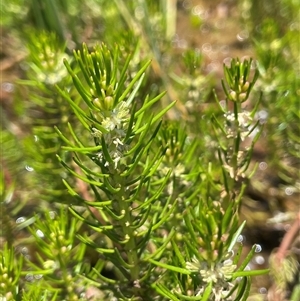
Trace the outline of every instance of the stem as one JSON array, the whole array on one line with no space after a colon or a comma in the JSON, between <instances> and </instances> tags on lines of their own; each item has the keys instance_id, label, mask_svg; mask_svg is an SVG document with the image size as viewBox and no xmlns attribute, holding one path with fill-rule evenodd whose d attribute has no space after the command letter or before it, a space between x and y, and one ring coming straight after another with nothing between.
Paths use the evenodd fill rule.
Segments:
<instances>
[{"instance_id":1,"label":"stem","mask_svg":"<svg viewBox=\"0 0 300 301\"><path fill-rule=\"evenodd\" d=\"M121 229L123 233L124 238L129 238L125 245L124 251L125 251L128 259L128 263L133 266L130 270L131 277L131 281L138 280L139 276L139 261L135 236L134 229L130 228L133 222L132 213L131 215L132 207L126 201L128 192L124 191L127 186L122 177L118 175L114 175L114 182L119 184L122 188L118 194L117 198L118 204L119 209L121 214L124 214L124 218L119 221Z\"/></svg>"},{"instance_id":2,"label":"stem","mask_svg":"<svg viewBox=\"0 0 300 301\"><path fill-rule=\"evenodd\" d=\"M87 183L83 182L83 181L76 177L75 179L76 183L76 185L83 199L84 199L87 201L92 200L92 198L89 192ZM90 211L94 214L95 218L103 225L107 224L106 223L103 218L99 212L95 207L89 206ZM76 165L73 161L73 165L75 170L78 174L82 174L81 170L78 165Z\"/></svg>"},{"instance_id":3,"label":"stem","mask_svg":"<svg viewBox=\"0 0 300 301\"><path fill-rule=\"evenodd\" d=\"M292 243L295 236L299 233L300 227L300 212L299 212L297 217L290 229L288 231L285 235L280 245L276 255L279 264L281 264L281 263L285 257L289 248Z\"/></svg>"}]
</instances>

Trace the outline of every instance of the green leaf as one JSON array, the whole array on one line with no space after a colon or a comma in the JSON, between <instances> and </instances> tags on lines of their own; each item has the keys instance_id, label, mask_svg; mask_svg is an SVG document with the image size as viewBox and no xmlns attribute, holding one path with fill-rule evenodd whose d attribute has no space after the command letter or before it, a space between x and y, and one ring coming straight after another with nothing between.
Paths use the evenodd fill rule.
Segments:
<instances>
[{"instance_id":1,"label":"green leaf","mask_svg":"<svg viewBox=\"0 0 300 301\"><path fill-rule=\"evenodd\" d=\"M114 164L114 163L111 157L107 146L105 140L103 136L101 138L101 144L104 157L106 161L110 164Z\"/></svg>"},{"instance_id":2,"label":"green leaf","mask_svg":"<svg viewBox=\"0 0 300 301\"><path fill-rule=\"evenodd\" d=\"M140 79L139 78L143 76L143 74L150 64L151 64L151 60L147 62L144 65L138 72L128 86L124 92L123 92L118 101L119 102L123 101L136 82Z\"/></svg>"},{"instance_id":3,"label":"green leaf","mask_svg":"<svg viewBox=\"0 0 300 301\"><path fill-rule=\"evenodd\" d=\"M167 106L167 107L162 110L152 118L151 125L153 124L163 116L165 115L167 111L168 111L175 105L176 101L174 101ZM140 128L135 132L136 134L139 133L144 130L145 127L146 129L146 126L143 126Z\"/></svg>"},{"instance_id":4,"label":"green leaf","mask_svg":"<svg viewBox=\"0 0 300 301\"><path fill-rule=\"evenodd\" d=\"M105 177L104 180L104 185L105 189L109 190L110 192L114 194L118 193L121 189L121 187L115 188L110 184L109 179Z\"/></svg>"},{"instance_id":5,"label":"green leaf","mask_svg":"<svg viewBox=\"0 0 300 301\"><path fill-rule=\"evenodd\" d=\"M243 244L241 243L240 243L238 248L235 252L235 255L233 260L233 264L236 265L237 265L241 257L243 248Z\"/></svg>"},{"instance_id":6,"label":"green leaf","mask_svg":"<svg viewBox=\"0 0 300 301\"><path fill-rule=\"evenodd\" d=\"M87 119L88 119L85 112L74 102L72 100L67 92L60 89L59 86L56 86L56 87L59 92L64 98L64 99L68 101L68 102L71 106L73 110L83 126L86 128L84 129L89 129L89 125L84 121L83 117Z\"/></svg>"},{"instance_id":7,"label":"green leaf","mask_svg":"<svg viewBox=\"0 0 300 301\"><path fill-rule=\"evenodd\" d=\"M252 259L255 253L256 247L258 246L254 245L253 246L251 250L246 257L242 263L237 270L237 272L240 272L244 270L248 264Z\"/></svg>"},{"instance_id":8,"label":"green leaf","mask_svg":"<svg viewBox=\"0 0 300 301\"><path fill-rule=\"evenodd\" d=\"M93 267L92 269L96 274L99 278L101 280L105 283L112 284L116 284L117 282L116 280L108 278L104 276L100 273ZM93 285L99 286L99 282L98 281L94 281L94 280L86 276L78 275L86 278L87 278L95 284Z\"/></svg>"},{"instance_id":9,"label":"green leaf","mask_svg":"<svg viewBox=\"0 0 300 301\"><path fill-rule=\"evenodd\" d=\"M177 206L177 201L174 201L171 208L169 208L169 200L171 200L172 196L170 196L167 203L166 204L163 211L164 213L163 212L160 216L160 220L152 226L153 230L155 230L157 229L166 222L173 213L174 213Z\"/></svg>"},{"instance_id":10,"label":"green leaf","mask_svg":"<svg viewBox=\"0 0 300 301\"><path fill-rule=\"evenodd\" d=\"M167 298L169 298L169 300L176 301L180 301L180 299L176 298L164 285L156 283L157 284L153 284L152 286L158 293Z\"/></svg>"},{"instance_id":11,"label":"green leaf","mask_svg":"<svg viewBox=\"0 0 300 301\"><path fill-rule=\"evenodd\" d=\"M268 269L263 269L259 270L249 270L234 272L233 275L233 279L240 277L249 276L257 276L262 275L269 274L270 270Z\"/></svg>"},{"instance_id":12,"label":"green leaf","mask_svg":"<svg viewBox=\"0 0 300 301\"><path fill-rule=\"evenodd\" d=\"M114 248L115 252L112 254L116 255L113 257L117 260L115 261L118 262L117 266L121 266L127 269L130 269L134 267L135 266L134 264L130 264L126 262L125 261L122 257L122 256L117 248ZM110 259L112 258L110 255Z\"/></svg>"},{"instance_id":13,"label":"green leaf","mask_svg":"<svg viewBox=\"0 0 300 301\"><path fill-rule=\"evenodd\" d=\"M236 243L238 238L241 234L245 226L246 222L245 220L240 226L233 236L233 237L228 249L228 252L231 252L233 249Z\"/></svg>"},{"instance_id":14,"label":"green leaf","mask_svg":"<svg viewBox=\"0 0 300 301\"><path fill-rule=\"evenodd\" d=\"M199 295L200 296L187 296L179 293L174 290L174 294L182 300L193 301L202 300L203 296Z\"/></svg>"},{"instance_id":15,"label":"green leaf","mask_svg":"<svg viewBox=\"0 0 300 301\"><path fill-rule=\"evenodd\" d=\"M124 94L120 95L121 94L123 89L124 89L124 84L126 80L126 75L128 68L130 62L133 56L133 55L131 52L127 57L124 65L121 72L120 76L118 80L118 84L115 93L115 101L118 102L113 105L115 105L118 103L120 103L126 96L124 92L122 93ZM129 89L127 93L128 93L130 89ZM138 79L137 77L136 81ZM120 97L123 96L122 98ZM141 73L143 73L142 71Z\"/></svg>"},{"instance_id":16,"label":"green leaf","mask_svg":"<svg viewBox=\"0 0 300 301\"><path fill-rule=\"evenodd\" d=\"M204 301L208 301L211 295L212 290L213 286L213 284L211 281L208 286L206 288L204 292L201 300Z\"/></svg>"},{"instance_id":17,"label":"green leaf","mask_svg":"<svg viewBox=\"0 0 300 301\"><path fill-rule=\"evenodd\" d=\"M169 270L183 274L184 274L188 275L192 273L189 270L182 268L170 265L160 262L154 260L150 258L148 258L147 261L148 261L155 265L166 269Z\"/></svg>"},{"instance_id":18,"label":"green leaf","mask_svg":"<svg viewBox=\"0 0 300 301\"><path fill-rule=\"evenodd\" d=\"M80 80L77 76L73 71L66 59L64 59L64 63L69 73L72 77L72 78L74 85L84 101L90 109L94 110L94 106L92 104L92 96L84 87Z\"/></svg>"},{"instance_id":19,"label":"green leaf","mask_svg":"<svg viewBox=\"0 0 300 301\"><path fill-rule=\"evenodd\" d=\"M109 175L108 174L104 174L97 172L94 170L92 170L85 165L84 163L80 162L79 158L77 156L73 158L74 161L81 169L86 175L91 175L95 176L99 178L105 177L109 177Z\"/></svg>"},{"instance_id":20,"label":"green leaf","mask_svg":"<svg viewBox=\"0 0 300 301\"><path fill-rule=\"evenodd\" d=\"M137 118L142 114L148 109L152 106L165 95L166 95L166 91L165 91L161 93L155 97L151 100L149 101L147 98L143 105L141 109L138 110L135 114L135 118Z\"/></svg>"},{"instance_id":21,"label":"green leaf","mask_svg":"<svg viewBox=\"0 0 300 301\"><path fill-rule=\"evenodd\" d=\"M101 254L114 254L115 251L113 249L105 248L101 248L95 243L90 239L79 234L76 235L76 236L80 241L89 246Z\"/></svg>"},{"instance_id":22,"label":"green leaf","mask_svg":"<svg viewBox=\"0 0 300 301\"><path fill-rule=\"evenodd\" d=\"M102 183L95 181L89 179L75 172L62 160L60 156L57 155L57 157L59 161L64 167L65 169L71 173L71 174L85 182L99 187L103 186L103 183ZM104 179L105 181L105 178Z\"/></svg>"},{"instance_id":23,"label":"green leaf","mask_svg":"<svg viewBox=\"0 0 300 301\"><path fill-rule=\"evenodd\" d=\"M248 282L250 282L250 278L246 277L243 277L241 281L239 283L238 290L236 294L236 296L234 300L234 301L238 301L241 300L248 286Z\"/></svg>"},{"instance_id":24,"label":"green leaf","mask_svg":"<svg viewBox=\"0 0 300 301\"><path fill-rule=\"evenodd\" d=\"M100 150L103 150L102 146L98 145L100 146L85 147L87 146L83 147L74 147L62 146L62 149L69 151L77 152L85 154L93 152L96 152Z\"/></svg>"},{"instance_id":25,"label":"green leaf","mask_svg":"<svg viewBox=\"0 0 300 301\"><path fill-rule=\"evenodd\" d=\"M138 82L134 89L129 96L126 101L126 103L128 106L131 105L132 102L137 92L138 92L143 81L145 76L145 74L144 72L141 76L141 77Z\"/></svg>"},{"instance_id":26,"label":"green leaf","mask_svg":"<svg viewBox=\"0 0 300 301\"><path fill-rule=\"evenodd\" d=\"M154 251L143 260L147 261L152 258L154 258L158 256L161 256L161 252L162 254L166 248L167 244L168 244L175 234L175 231L173 227L172 229L168 235L167 238L164 238L164 242L163 243L159 248Z\"/></svg>"},{"instance_id":27,"label":"green leaf","mask_svg":"<svg viewBox=\"0 0 300 301\"><path fill-rule=\"evenodd\" d=\"M56 126L54 126L54 128L57 133L62 140L71 147L75 147L70 141L70 140L66 138Z\"/></svg>"},{"instance_id":28,"label":"green leaf","mask_svg":"<svg viewBox=\"0 0 300 301\"><path fill-rule=\"evenodd\" d=\"M183 256L182 255L182 254L178 247L176 241L175 243L174 239L172 239L171 242L173 248L173 252L174 251L177 258L178 258L181 265L181 267L185 267L186 266L186 262Z\"/></svg>"}]
</instances>

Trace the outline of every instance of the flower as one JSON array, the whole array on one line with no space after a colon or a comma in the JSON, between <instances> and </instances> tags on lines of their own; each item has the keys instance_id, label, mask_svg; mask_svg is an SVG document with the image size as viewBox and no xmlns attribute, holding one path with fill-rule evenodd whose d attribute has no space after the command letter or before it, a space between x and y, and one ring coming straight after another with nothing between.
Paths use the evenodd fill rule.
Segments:
<instances>
[{"instance_id":1,"label":"flower","mask_svg":"<svg viewBox=\"0 0 300 301\"><path fill-rule=\"evenodd\" d=\"M240 137L243 142L246 137L247 137L251 130L249 128L253 120L253 119L250 112L246 111L237 114L237 120L238 122L236 127L235 121L235 117L234 113L230 112L225 113L224 115L226 119L225 129L226 129L227 134L227 138L230 138L237 137L238 129L240 133Z\"/></svg>"},{"instance_id":2,"label":"flower","mask_svg":"<svg viewBox=\"0 0 300 301\"><path fill-rule=\"evenodd\" d=\"M121 102L114 108L110 112L106 112L108 116L103 119L100 125L107 130L107 133L103 133L99 130L93 127L92 130L92 136L99 138L103 137L107 147L109 154L112 159L114 163L115 170L123 156L123 153L127 150L127 146L123 143L122 139L126 136L127 124L128 126L129 109L127 104L124 100L123 102ZM98 158L103 158L103 154L101 150L98 154ZM105 166L109 166L109 162L105 162Z\"/></svg>"},{"instance_id":3,"label":"flower","mask_svg":"<svg viewBox=\"0 0 300 301\"><path fill-rule=\"evenodd\" d=\"M215 265L213 264L210 265L206 262L201 262L195 257L193 257L191 262L186 262L186 268L190 270L190 271L194 273L198 273L201 278L202 285L198 287L196 296L200 296L204 292L206 287L209 283L213 282L213 287L212 292L215 296L215 300L219 301L225 298L229 291L234 285L231 281L233 273L236 269L236 265L232 261L231 259L228 259Z\"/></svg>"}]
</instances>

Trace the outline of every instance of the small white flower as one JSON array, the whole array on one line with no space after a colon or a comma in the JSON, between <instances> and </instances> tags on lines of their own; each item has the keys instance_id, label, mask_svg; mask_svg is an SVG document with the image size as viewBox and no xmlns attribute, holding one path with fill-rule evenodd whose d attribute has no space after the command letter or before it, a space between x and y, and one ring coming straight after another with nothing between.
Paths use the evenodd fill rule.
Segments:
<instances>
[{"instance_id":1,"label":"small white flower","mask_svg":"<svg viewBox=\"0 0 300 301\"><path fill-rule=\"evenodd\" d=\"M251 113L247 111L243 111L245 112L238 113L238 118L239 126L244 127L248 127L251 123L253 119L252 118L250 114Z\"/></svg>"},{"instance_id":2,"label":"small white flower","mask_svg":"<svg viewBox=\"0 0 300 301\"><path fill-rule=\"evenodd\" d=\"M236 265L233 264L232 260L228 259L221 263L216 264L209 267L206 262L199 262L197 258L193 256L191 262L186 262L186 268L194 273L198 272L203 284L198 287L196 292L196 296L202 295L206 287L209 283L213 282L213 288L212 293L216 299L213 300L219 301L224 299L230 290L234 285L230 280L232 279L232 275L236 268Z\"/></svg>"},{"instance_id":3,"label":"small white flower","mask_svg":"<svg viewBox=\"0 0 300 301\"><path fill-rule=\"evenodd\" d=\"M93 127L92 130L92 134L91 132L92 136L99 138L103 137L102 136L102 132L97 129Z\"/></svg>"}]
</instances>

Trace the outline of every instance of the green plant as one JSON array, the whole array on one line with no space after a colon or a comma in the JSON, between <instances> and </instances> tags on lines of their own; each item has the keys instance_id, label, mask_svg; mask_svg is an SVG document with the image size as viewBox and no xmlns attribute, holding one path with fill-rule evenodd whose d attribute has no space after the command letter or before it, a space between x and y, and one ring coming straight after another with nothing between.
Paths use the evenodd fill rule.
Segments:
<instances>
[{"instance_id":1,"label":"green plant","mask_svg":"<svg viewBox=\"0 0 300 301\"><path fill-rule=\"evenodd\" d=\"M279 42L279 52L269 51L265 44L256 43L260 59L257 65L251 60L232 59L230 65L224 65L223 95L225 100L220 101L211 88L215 79L203 73L203 57L199 50L190 48L184 51L182 61L171 49L171 38L174 33L176 7L173 2L131 1L111 1L102 12L103 0L76 1L70 0L63 3L47 1L44 8L41 1L32 1L27 18L40 29L34 31L29 24L23 38L26 43L28 55L22 66L23 80L18 80L13 109L22 130L17 139L5 110L0 134L6 151L3 155L4 169L1 181L1 265L0 298L11 300L247 300L250 295L251 276L266 274L268 270L250 270L249 265L259 248L255 244L248 255L242 254L243 246L239 241L245 225L240 215L245 193L257 168L252 159L254 147L262 132L272 129L261 117L261 108L275 95L291 96L286 94L287 82L283 74L277 77L271 67L282 61L279 53L286 47L295 55L295 44L287 38ZM282 114L283 101L276 102L276 123L286 122L271 139L272 143L279 143L282 136L288 140L290 153L295 161L298 157L297 122L296 99L294 94L288 114ZM285 165L282 178L289 183L295 183L296 170ZM273 23L268 19L263 27L268 33L275 29ZM274 86L273 81L283 83L276 91L265 89ZM87 33L87 28L95 28L99 21L99 32ZM81 47L80 40L92 39ZM168 19L167 11L172 9L172 18ZM100 36L106 43L96 43ZM72 57L69 49L76 47ZM290 75L295 87L298 82ZM71 37L65 44L65 36ZM259 90L264 90L264 98ZM86 13L79 16L81 10Z\"/></svg>"},{"instance_id":2,"label":"green plant","mask_svg":"<svg viewBox=\"0 0 300 301\"><path fill-rule=\"evenodd\" d=\"M58 159L69 175L63 182L77 205L68 205L73 216L69 219L61 206L59 215L52 217L47 213L41 222L37 221L30 228L38 247L37 262L28 261L32 275L41 275L43 279L38 286L47 291L47 298L77 300L79 292L86 292L81 283L88 283L99 288L104 299L112 296L125 300L146 300L170 298L174 300L226 300L235 295L236 300L247 299L250 285L249 276L261 273L257 271L244 271L255 251L255 245L243 263L239 264L241 249L233 256L233 250L244 225L239 226L238 212L245 185L246 172L251 158L251 152L259 131L246 149L241 149L241 142L257 129L258 123L251 124L258 105L249 113L243 111L242 104L248 97L258 75L250 79L250 62L233 60L230 67L224 67L225 75L224 90L228 103L233 102L233 112L227 107L219 106L224 115L214 115L212 119L218 143L219 165L201 162L194 156L197 152L197 140L191 141L177 122L161 128L162 118L175 102L156 113L154 106L165 93L139 100L140 90L150 61L143 63L135 75L131 75L129 67L131 56L123 57L117 47L112 51L104 44L91 51L84 45L82 51L74 51L75 65L64 61L77 92L57 87L59 92L75 113L76 128L70 122L63 132L57 127L56 132L65 145ZM85 245L101 256L91 270L89 263L84 264ZM114 276L110 277L102 275L109 265ZM74 177L75 188L70 185L69 176ZM82 282L76 277L79 272L83 275ZM82 222L88 227L80 231ZM73 157L73 163L64 159ZM223 177L215 177L220 171ZM235 280L242 276L241 283Z\"/></svg>"},{"instance_id":3,"label":"green plant","mask_svg":"<svg viewBox=\"0 0 300 301\"><path fill-rule=\"evenodd\" d=\"M177 144L161 146L152 150L152 144L159 132L160 119L173 104L156 114L145 114L161 97L163 93L152 99L147 98L138 108L134 101L143 79L143 74L149 62L142 66L136 76L124 86L129 61L127 57L124 68L119 70L119 53L117 49L112 53L104 45L96 47L91 54L85 46L82 51L74 54L80 69L79 75L67 62L66 66L83 101L84 107L79 103L74 102L64 90L59 91L70 104L83 127L94 141L94 145L86 142L69 126L71 140L57 129L57 133L66 144L65 151L74 152L74 162L81 168L81 173L75 172L59 157L60 161L68 171L90 186L93 200L85 200L65 181L68 191L90 210L91 216L87 217L71 206L70 209L75 217L84 222L106 242L99 245L87 235L78 235L80 240L100 253L102 258L94 270L93 282L109 294L128 300L151 297L155 295L153 288L159 295L176 300L192 293L194 301L200 297L218 300L234 293L240 298L246 298L249 291L249 275L258 273L243 271L254 252L255 247L242 265L237 269L240 251L231 262L228 257L242 228L238 228L238 212L244 185L238 186L248 166L253 145L244 154L240 153L240 141L251 134L258 124L250 125L251 118L255 113L256 108L249 114L242 112L241 103L247 99L257 77L257 72L252 82L249 79L251 62L233 61L230 68L225 68L226 81L230 91L223 85L228 101L232 101L234 105L233 118L228 117L232 113L222 109L227 115L226 128L214 117L216 132L221 131L226 134L227 146L219 140L220 149L219 154L223 177L217 189L213 174L204 171L204 167L200 165L194 174L200 181L199 174L202 174L202 183L198 186L192 186L193 192L186 200L184 192L180 196L183 213L176 211L178 199L175 194L168 195L167 184L175 186L171 179L172 169L166 170L162 178L160 167L167 151L174 152L174 147L185 147ZM99 274L107 261L112 263L116 279L109 279ZM178 229L187 238L177 245L174 229ZM175 214L178 227L166 227ZM233 281L240 276L245 276L239 285ZM156 280L162 269L166 269L163 278ZM218 191L222 193L220 201L214 201ZM205 196L200 194L205 184L207 191ZM167 236L162 238L163 229ZM174 283L173 288L169 287L170 283ZM85 83L79 79L85 78ZM232 137L233 145L229 143ZM168 247L169 242L173 248ZM82 135L86 139L88 135Z\"/></svg>"}]
</instances>

